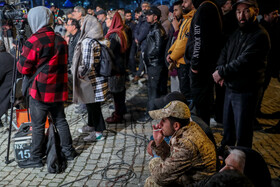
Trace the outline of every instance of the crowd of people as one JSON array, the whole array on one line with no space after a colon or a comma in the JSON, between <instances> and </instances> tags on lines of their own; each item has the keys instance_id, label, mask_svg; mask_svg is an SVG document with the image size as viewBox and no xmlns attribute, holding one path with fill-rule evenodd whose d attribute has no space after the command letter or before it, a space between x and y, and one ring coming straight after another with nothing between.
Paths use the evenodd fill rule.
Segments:
<instances>
[{"instance_id":1,"label":"crowd of people","mask_svg":"<svg viewBox=\"0 0 280 187\"><path fill-rule=\"evenodd\" d=\"M223 156L226 164L220 171L233 177L224 178L235 181L234 176L243 180L244 175L250 179L248 185L262 186L270 183L270 175L265 162L260 168L264 171L262 183L250 175L254 170L247 159L252 151L253 130L258 124L256 118L261 112L261 101L272 77L279 77L279 59L280 25L278 9L275 5L269 4L264 7L258 7L257 0L177 0L170 9L167 5L152 6L146 0L135 11L120 9L107 11L100 7L84 9L81 5L66 13L54 5L48 8L41 6L33 8L28 12L28 21L32 34L23 45L17 66L19 72L24 75L33 75L40 66L45 66L35 78L29 90L29 102L33 128L31 158L20 167L43 167L42 159L44 155L42 147L44 140L44 123L49 112L60 134L62 151L68 160L72 160L78 155L72 145L72 139L65 116L63 103L68 100L68 92L73 93L73 103L79 104L77 112L88 112L88 123L77 131L88 134L83 141L98 141L104 139L102 132L106 129L106 124L123 122L123 117L127 110L125 102L126 98L126 80L136 85L141 78L147 80L148 100L145 113L135 122L144 124L154 119L160 120L159 124L153 126L153 135L148 146L148 153L155 157L149 164L151 175L146 181L145 186L159 186L184 185L202 186L217 181L216 172L221 168L219 156ZM101 53L103 45L108 47L113 54L114 67L109 77L99 74L98 67L101 61ZM217 147L210 128L210 118L213 114L216 122L223 124L224 132L221 146ZM115 111L105 120L102 114L101 104L111 96L113 97ZM0 55L7 55L2 48L6 42L0 42ZM230 145L230 155L224 155ZM238 173L229 173L225 170L233 170ZM170 79L170 88L167 86Z\"/></svg>"}]
</instances>

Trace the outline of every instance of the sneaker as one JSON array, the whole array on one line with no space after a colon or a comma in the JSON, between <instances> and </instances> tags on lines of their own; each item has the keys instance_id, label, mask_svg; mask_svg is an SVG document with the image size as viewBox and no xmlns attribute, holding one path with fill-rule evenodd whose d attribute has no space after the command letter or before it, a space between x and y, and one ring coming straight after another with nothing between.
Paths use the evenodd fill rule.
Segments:
<instances>
[{"instance_id":1,"label":"sneaker","mask_svg":"<svg viewBox=\"0 0 280 187\"><path fill-rule=\"evenodd\" d=\"M18 166L21 168L38 168L43 167L43 164L41 160L35 160L29 159L27 160L18 162Z\"/></svg>"},{"instance_id":2,"label":"sneaker","mask_svg":"<svg viewBox=\"0 0 280 187\"><path fill-rule=\"evenodd\" d=\"M92 132L87 136L83 138L84 141L89 142L97 141L96 136L96 132L94 131Z\"/></svg>"},{"instance_id":3,"label":"sneaker","mask_svg":"<svg viewBox=\"0 0 280 187\"><path fill-rule=\"evenodd\" d=\"M136 122L142 124L144 124L152 120L152 118L150 116L146 115L144 115L144 116L137 120Z\"/></svg>"},{"instance_id":4,"label":"sneaker","mask_svg":"<svg viewBox=\"0 0 280 187\"><path fill-rule=\"evenodd\" d=\"M91 127L87 125L83 126L83 127L78 129L78 132L83 133L89 133L94 131L94 127Z\"/></svg>"},{"instance_id":5,"label":"sneaker","mask_svg":"<svg viewBox=\"0 0 280 187\"><path fill-rule=\"evenodd\" d=\"M101 141L99 140L104 140L104 137L102 133L99 134L98 132L98 136L96 132L96 140Z\"/></svg>"}]
</instances>

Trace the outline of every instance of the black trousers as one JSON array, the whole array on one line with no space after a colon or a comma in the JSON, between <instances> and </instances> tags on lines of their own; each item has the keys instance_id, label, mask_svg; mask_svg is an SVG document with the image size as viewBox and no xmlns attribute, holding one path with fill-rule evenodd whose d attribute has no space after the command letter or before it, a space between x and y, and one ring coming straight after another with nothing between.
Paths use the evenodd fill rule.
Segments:
<instances>
[{"instance_id":1,"label":"black trousers","mask_svg":"<svg viewBox=\"0 0 280 187\"><path fill-rule=\"evenodd\" d=\"M31 154L31 158L35 160L41 160L45 154L44 144L45 138L45 124L47 116L50 112L54 123L58 131L60 139L62 150L66 157L71 155L72 151L74 151L72 144L72 139L69 128L64 111L64 106L63 102L49 103L45 103L34 99L30 97L29 104L30 102L30 112L32 124L32 139Z\"/></svg>"},{"instance_id":2,"label":"black trousers","mask_svg":"<svg viewBox=\"0 0 280 187\"><path fill-rule=\"evenodd\" d=\"M210 106L212 102L213 104L213 88L214 82L211 74L209 73L204 72L194 73L190 70L191 84L191 89L192 103L190 107L191 113L192 113L201 118L206 124L210 125Z\"/></svg>"},{"instance_id":3,"label":"black trousers","mask_svg":"<svg viewBox=\"0 0 280 187\"><path fill-rule=\"evenodd\" d=\"M95 103L92 103L86 104L87 109L88 113L88 126L94 127L95 129L95 131L102 131L106 130L106 126L105 123L101 109L101 103L99 102Z\"/></svg>"},{"instance_id":4,"label":"black trousers","mask_svg":"<svg viewBox=\"0 0 280 187\"><path fill-rule=\"evenodd\" d=\"M178 75L179 81L180 92L185 96L186 100L191 100L191 96L190 79L189 74L190 68L190 64L180 64L179 68L177 68Z\"/></svg>"}]
</instances>

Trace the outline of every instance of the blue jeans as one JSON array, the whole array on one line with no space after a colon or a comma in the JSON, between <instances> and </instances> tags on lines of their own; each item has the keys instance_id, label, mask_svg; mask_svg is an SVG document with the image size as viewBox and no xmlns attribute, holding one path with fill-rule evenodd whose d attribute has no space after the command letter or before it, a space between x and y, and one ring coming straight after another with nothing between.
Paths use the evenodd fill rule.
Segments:
<instances>
[{"instance_id":1,"label":"blue jeans","mask_svg":"<svg viewBox=\"0 0 280 187\"><path fill-rule=\"evenodd\" d=\"M224 129L224 134L222 142L221 141L222 146L228 145L229 146L235 146L236 143L238 146L242 146L252 148L253 132L253 124L255 119L256 113L256 108L261 92L262 88L256 89L256 91L248 92L241 93L235 92L227 88L226 89L224 107L223 123Z\"/></svg>"},{"instance_id":2,"label":"blue jeans","mask_svg":"<svg viewBox=\"0 0 280 187\"><path fill-rule=\"evenodd\" d=\"M50 113L54 123L57 129L59 134L62 151L66 157L70 156L74 149L72 145L72 139L67 121L65 115L64 110L64 106L63 102L51 103L45 103L34 99L30 97L29 104L30 102L30 111L32 126L32 135L31 158L34 160L40 160L44 157L45 153L44 144L45 146L45 124L47 116Z\"/></svg>"}]
</instances>

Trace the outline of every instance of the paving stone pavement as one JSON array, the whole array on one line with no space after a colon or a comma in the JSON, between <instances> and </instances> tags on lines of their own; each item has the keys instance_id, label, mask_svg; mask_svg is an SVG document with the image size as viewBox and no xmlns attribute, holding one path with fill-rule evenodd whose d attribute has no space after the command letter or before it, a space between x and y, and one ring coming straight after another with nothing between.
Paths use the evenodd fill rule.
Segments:
<instances>
[{"instance_id":1,"label":"paving stone pavement","mask_svg":"<svg viewBox=\"0 0 280 187\"><path fill-rule=\"evenodd\" d=\"M77 129L82 127L87 122L87 115L75 114L75 104L71 104L65 108L65 110L72 135L74 146L79 154L73 161L68 162L68 166L65 172L60 174L48 174L46 164L43 168L25 169L19 168L15 161L5 165L5 158L7 153L8 131L4 128L0 128L0 186L95 186L126 186L131 187L144 185L145 179L149 176L148 165L150 157L146 152L147 141L152 133L151 125L157 123L157 121L153 121L143 125L135 122L137 118L141 116L145 110L147 98L145 85L137 85L133 84L128 86L127 93L127 100L128 114L125 115L125 120L123 123L107 125L107 130L103 132L105 139L97 142L87 143L82 140L85 135L78 133ZM254 131L254 143L253 148L260 152L268 164L273 178L278 178L280 175L280 151L279 147L280 141L280 134L267 134L259 131ZM262 104L262 112L269 113L280 111L280 83L274 78L265 94L265 98ZM111 115L113 111L108 107L113 104L111 100L102 105L102 111L105 118ZM258 119L261 123L268 127L277 123L279 119ZM214 134L217 142L220 143L222 136L222 128L213 128ZM12 160L14 157L14 151L12 146L9 155ZM64 185L75 180L76 182ZM13 131L12 136L14 135L15 131Z\"/></svg>"}]
</instances>

